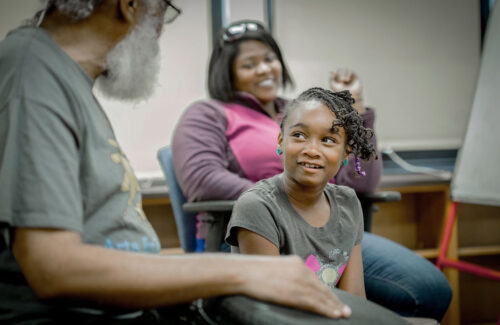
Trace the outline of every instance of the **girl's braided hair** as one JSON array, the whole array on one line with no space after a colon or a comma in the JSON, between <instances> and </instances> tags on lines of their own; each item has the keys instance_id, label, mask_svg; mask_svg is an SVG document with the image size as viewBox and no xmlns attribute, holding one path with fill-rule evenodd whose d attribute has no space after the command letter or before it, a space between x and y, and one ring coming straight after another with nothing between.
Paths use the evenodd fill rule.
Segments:
<instances>
[{"instance_id":1,"label":"girl's braided hair","mask_svg":"<svg viewBox=\"0 0 500 325\"><path fill-rule=\"evenodd\" d=\"M355 109L351 106L355 101L352 97L349 91L334 92L323 88L315 87L307 90L302 93L288 105L281 121L280 128L283 135L284 128L287 118L294 109L303 103L311 101L317 101L325 105L335 114L336 118L332 126L332 130L338 131L338 127L344 127L347 139L346 142L349 152L364 160L368 160L372 157L378 159L375 148L368 140L374 135L373 130L363 126L363 120Z\"/></svg>"}]
</instances>

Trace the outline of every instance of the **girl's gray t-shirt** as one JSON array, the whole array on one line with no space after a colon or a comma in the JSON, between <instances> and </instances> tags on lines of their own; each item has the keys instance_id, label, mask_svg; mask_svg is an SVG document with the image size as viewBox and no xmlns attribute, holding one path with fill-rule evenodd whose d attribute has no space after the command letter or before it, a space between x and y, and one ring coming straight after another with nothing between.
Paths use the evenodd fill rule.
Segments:
<instances>
[{"instance_id":1,"label":"girl's gray t-shirt","mask_svg":"<svg viewBox=\"0 0 500 325\"><path fill-rule=\"evenodd\" d=\"M323 227L315 227L306 222L294 208L290 202L284 190L281 174L268 179L262 180L249 190L242 194L235 204L231 219L228 225L226 236L226 242L231 245L233 252L239 252L236 229L240 227L251 231L267 239L277 246L281 255L295 254L301 257L307 266L317 274L321 281L330 287L335 287L347 264L353 247L361 243L363 232L363 219L361 206L354 190L345 186L329 184L325 187L324 192L330 204L331 210L329 219Z\"/></svg>"}]
</instances>

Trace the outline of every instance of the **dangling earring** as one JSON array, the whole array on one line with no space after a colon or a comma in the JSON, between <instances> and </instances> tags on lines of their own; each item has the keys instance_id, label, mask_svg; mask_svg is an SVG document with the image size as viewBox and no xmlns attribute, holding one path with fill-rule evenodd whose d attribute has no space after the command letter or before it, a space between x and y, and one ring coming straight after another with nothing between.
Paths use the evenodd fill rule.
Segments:
<instances>
[{"instance_id":1,"label":"dangling earring","mask_svg":"<svg viewBox=\"0 0 500 325\"><path fill-rule=\"evenodd\" d=\"M360 160L356 155L355 157L355 173L359 176L366 176L366 172L361 168Z\"/></svg>"},{"instance_id":2,"label":"dangling earring","mask_svg":"<svg viewBox=\"0 0 500 325\"><path fill-rule=\"evenodd\" d=\"M346 166L348 165L348 158L345 158L343 162L343 165Z\"/></svg>"},{"instance_id":3,"label":"dangling earring","mask_svg":"<svg viewBox=\"0 0 500 325\"><path fill-rule=\"evenodd\" d=\"M282 153L281 149L279 146L276 151L277 155L281 155Z\"/></svg>"}]
</instances>

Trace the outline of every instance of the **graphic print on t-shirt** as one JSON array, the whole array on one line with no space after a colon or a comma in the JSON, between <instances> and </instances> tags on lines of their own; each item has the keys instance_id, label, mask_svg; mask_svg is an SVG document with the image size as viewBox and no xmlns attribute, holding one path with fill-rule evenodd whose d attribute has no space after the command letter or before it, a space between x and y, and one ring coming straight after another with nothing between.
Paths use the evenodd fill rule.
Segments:
<instances>
[{"instance_id":1,"label":"graphic print on t-shirt","mask_svg":"<svg viewBox=\"0 0 500 325\"><path fill-rule=\"evenodd\" d=\"M151 227L143 211L139 193L140 193L140 187L130 164L117 142L110 137L107 141L112 147L116 149L114 153L111 153L110 158L114 163L123 167L123 174L120 189L128 198L122 214L123 219L119 222L125 226L119 232L118 229L106 237L104 245L106 248L129 251L157 253L161 250L161 245L154 231ZM132 233L138 230L141 232Z\"/></svg>"},{"instance_id":2,"label":"graphic print on t-shirt","mask_svg":"<svg viewBox=\"0 0 500 325\"><path fill-rule=\"evenodd\" d=\"M111 145L119 150L119 152L111 154L111 158L114 162L118 164L122 164L123 168L124 168L125 172L123 180L121 187L122 192L129 192L129 196L128 205L131 206L134 198L136 194L140 189L138 182L128 161L125 157L121 149L116 141L112 139L108 139L108 141Z\"/></svg>"},{"instance_id":3,"label":"graphic print on t-shirt","mask_svg":"<svg viewBox=\"0 0 500 325\"><path fill-rule=\"evenodd\" d=\"M329 254L329 258L328 262L322 262L321 258L320 258L314 254L311 254L306 258L305 265L311 269L318 277L321 281L330 287L335 287L340 279L344 271L346 266L349 259L348 253L337 248L332 250Z\"/></svg>"},{"instance_id":4,"label":"graphic print on t-shirt","mask_svg":"<svg viewBox=\"0 0 500 325\"><path fill-rule=\"evenodd\" d=\"M111 155L112 161L123 166L125 173L124 171L123 181L121 187L121 192L129 192L128 206L132 206L136 194L140 191L140 187L130 164L128 160L123 153L117 142L113 139L108 139L108 141L111 145L120 151L112 154ZM137 202L134 207L134 208L139 214L143 219L147 219L143 211L141 202Z\"/></svg>"}]
</instances>

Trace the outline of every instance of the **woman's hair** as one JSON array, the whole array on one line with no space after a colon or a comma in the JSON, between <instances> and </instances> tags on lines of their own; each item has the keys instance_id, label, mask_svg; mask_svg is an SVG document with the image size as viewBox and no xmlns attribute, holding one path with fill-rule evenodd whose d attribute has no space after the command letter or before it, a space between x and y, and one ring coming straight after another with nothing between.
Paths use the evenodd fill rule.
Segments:
<instances>
[{"instance_id":1,"label":"woman's hair","mask_svg":"<svg viewBox=\"0 0 500 325\"><path fill-rule=\"evenodd\" d=\"M230 101L234 98L237 91L234 86L233 65L234 60L238 54L241 43L248 40L257 40L269 46L276 55L282 66L282 79L284 88L290 85L294 85L290 74L288 71L279 47L277 43L272 36L260 23L252 21L239 21L233 23L228 27L221 30L218 38L214 45L210 60L208 74L208 89L210 97L216 99L226 102ZM245 30L241 36L234 40L225 40L223 37L229 28L236 25L248 23L254 23L259 25L259 29L255 30Z\"/></svg>"},{"instance_id":2,"label":"woman's hair","mask_svg":"<svg viewBox=\"0 0 500 325\"><path fill-rule=\"evenodd\" d=\"M296 108L306 102L313 101L317 101L325 105L335 114L336 118L332 126L332 130L338 130L338 127L344 127L346 134L346 142L349 152L362 159L367 160L372 157L377 158L375 147L368 141L373 135L373 130L363 126L363 120L355 109L351 105L355 102L349 91L334 92L323 88L315 87L307 90L302 93L288 105L281 121L280 128L283 135L286 121L291 112Z\"/></svg>"}]
</instances>

